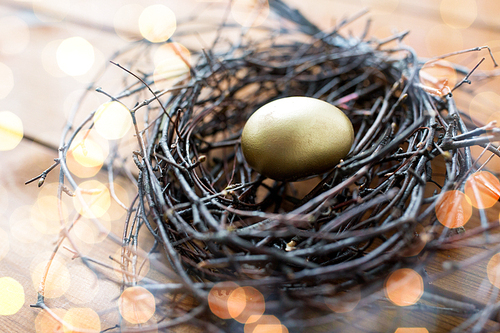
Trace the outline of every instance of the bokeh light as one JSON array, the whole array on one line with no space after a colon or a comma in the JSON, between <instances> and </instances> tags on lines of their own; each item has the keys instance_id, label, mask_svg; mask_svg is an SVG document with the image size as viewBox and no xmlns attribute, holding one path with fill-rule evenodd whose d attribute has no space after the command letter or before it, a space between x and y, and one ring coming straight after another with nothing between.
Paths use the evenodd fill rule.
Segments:
<instances>
[{"instance_id":1,"label":"bokeh light","mask_svg":"<svg viewBox=\"0 0 500 333\"><path fill-rule=\"evenodd\" d=\"M482 21L488 25L496 28L500 27L500 20L498 19L500 16L500 2L497 0L481 0L477 2L478 8L478 16Z\"/></svg>"},{"instance_id":2,"label":"bokeh light","mask_svg":"<svg viewBox=\"0 0 500 333\"><path fill-rule=\"evenodd\" d=\"M56 53L56 57L59 68L68 75L73 76L78 76L86 74L90 70L94 63L95 58L93 45L81 37L77 36L68 38L62 41L58 47Z\"/></svg>"},{"instance_id":3,"label":"bokeh light","mask_svg":"<svg viewBox=\"0 0 500 333\"><path fill-rule=\"evenodd\" d=\"M102 242L106 238L110 231L111 227L111 221L109 215L107 213L100 217L98 222L101 224L102 232L99 230L99 226L92 220L82 217L75 223L71 231L72 234L76 235L76 237L86 244L94 244Z\"/></svg>"},{"instance_id":4,"label":"bokeh light","mask_svg":"<svg viewBox=\"0 0 500 333\"><path fill-rule=\"evenodd\" d=\"M138 286L130 287L124 290L119 299L119 309L120 313L124 319L133 324L141 324L146 322L154 315L156 307L154 296L145 288Z\"/></svg>"},{"instance_id":5,"label":"bokeh light","mask_svg":"<svg viewBox=\"0 0 500 333\"><path fill-rule=\"evenodd\" d=\"M428 29L425 36L426 47L429 55L433 56L437 56L451 52L463 49L464 43L462 33L460 30L453 28L445 24L437 24ZM446 36L446 43L443 42L443 36Z\"/></svg>"},{"instance_id":6,"label":"bokeh light","mask_svg":"<svg viewBox=\"0 0 500 333\"><path fill-rule=\"evenodd\" d=\"M101 332L101 324L100 319L97 313L93 310L89 308L70 308L65 314L63 318L64 324L63 328L65 333L97 333Z\"/></svg>"},{"instance_id":7,"label":"bokeh light","mask_svg":"<svg viewBox=\"0 0 500 333\"><path fill-rule=\"evenodd\" d=\"M232 318L229 312L228 307L228 299L230 295L235 289L239 288L239 285L234 282L228 281L220 282L214 285L210 291L208 297L208 303L212 313L222 319L230 319Z\"/></svg>"},{"instance_id":8,"label":"bokeh light","mask_svg":"<svg viewBox=\"0 0 500 333\"><path fill-rule=\"evenodd\" d=\"M59 22L63 20L67 15L69 11L71 6L71 2L66 0L45 0L41 1L33 1L33 10L38 19L44 22ZM50 10L54 8L57 10Z\"/></svg>"},{"instance_id":9,"label":"bokeh light","mask_svg":"<svg viewBox=\"0 0 500 333\"><path fill-rule=\"evenodd\" d=\"M31 209L31 219L32 223L37 230L43 234L58 234L61 229L61 218L64 220L69 216L69 212L68 208L64 202L59 202L59 199L54 195L45 195L43 196L39 196L35 203ZM59 203L61 207L59 211ZM60 211L63 215L60 216Z\"/></svg>"},{"instance_id":10,"label":"bokeh light","mask_svg":"<svg viewBox=\"0 0 500 333\"><path fill-rule=\"evenodd\" d=\"M269 4L267 0L234 0L231 4L231 13L234 19L241 25L247 27L253 26L257 26L261 25L265 21L268 16L270 11Z\"/></svg>"},{"instance_id":11,"label":"bokeh light","mask_svg":"<svg viewBox=\"0 0 500 333\"><path fill-rule=\"evenodd\" d=\"M475 20L477 16L477 5L476 0L441 0L440 7L440 11L442 20L448 25L454 28L463 29L468 28Z\"/></svg>"},{"instance_id":12,"label":"bokeh light","mask_svg":"<svg viewBox=\"0 0 500 333\"><path fill-rule=\"evenodd\" d=\"M91 252L94 247L94 244L89 244L84 242L77 237L72 237L71 240L67 237L61 242L61 250L60 254L69 259L75 259L81 256L88 256Z\"/></svg>"},{"instance_id":13,"label":"bokeh light","mask_svg":"<svg viewBox=\"0 0 500 333\"><path fill-rule=\"evenodd\" d=\"M62 39L58 39L50 42L46 44L42 51L41 55L41 59L42 65L46 72L55 77L60 78L66 76L66 73L61 70L58 64L56 54L59 47L63 40Z\"/></svg>"},{"instance_id":14,"label":"bokeh light","mask_svg":"<svg viewBox=\"0 0 500 333\"><path fill-rule=\"evenodd\" d=\"M0 151L8 151L14 149L21 141L24 135L23 128L23 124L21 119L15 114L9 111L0 111Z\"/></svg>"},{"instance_id":15,"label":"bokeh light","mask_svg":"<svg viewBox=\"0 0 500 333\"><path fill-rule=\"evenodd\" d=\"M282 325L280 320L276 316L272 315L261 315L254 319L252 315L247 322L244 327L244 333L288 333L288 329L283 325Z\"/></svg>"},{"instance_id":16,"label":"bokeh light","mask_svg":"<svg viewBox=\"0 0 500 333\"><path fill-rule=\"evenodd\" d=\"M500 253L496 253L496 254L492 256L487 265L487 275L489 280L492 285L498 288L500 288Z\"/></svg>"},{"instance_id":17,"label":"bokeh light","mask_svg":"<svg viewBox=\"0 0 500 333\"><path fill-rule=\"evenodd\" d=\"M155 84L159 89L163 89L162 82L167 80L179 77L181 75L188 73L189 71L188 67L184 64L176 63L172 63L166 60L155 67L153 77Z\"/></svg>"},{"instance_id":18,"label":"bokeh light","mask_svg":"<svg viewBox=\"0 0 500 333\"><path fill-rule=\"evenodd\" d=\"M63 325L53 317L50 313L45 310L41 310L37 316L35 320L35 325L36 333L46 333L63 332ZM65 314L66 314L66 310L61 308L52 308L51 311L58 317L62 320Z\"/></svg>"},{"instance_id":19,"label":"bokeh light","mask_svg":"<svg viewBox=\"0 0 500 333\"><path fill-rule=\"evenodd\" d=\"M457 81L457 75L455 70L452 65L448 62L444 60L439 60L437 61L429 61L425 63L422 67L419 72L419 76L421 84L432 89L437 92L433 94L440 97L445 95L451 92L451 90L455 85Z\"/></svg>"},{"instance_id":20,"label":"bokeh light","mask_svg":"<svg viewBox=\"0 0 500 333\"><path fill-rule=\"evenodd\" d=\"M88 138L81 141L77 144L73 145L70 149L72 155L76 162L77 162L82 166L87 168L100 167L103 165L105 157L103 150L100 145L95 142L92 139Z\"/></svg>"},{"instance_id":21,"label":"bokeh light","mask_svg":"<svg viewBox=\"0 0 500 333\"><path fill-rule=\"evenodd\" d=\"M140 15L139 20L139 27L141 35L146 39L154 43L166 42L174 33L177 26L175 14L171 9L166 6L159 4L156 5L152 5L145 8Z\"/></svg>"},{"instance_id":22,"label":"bokeh light","mask_svg":"<svg viewBox=\"0 0 500 333\"><path fill-rule=\"evenodd\" d=\"M481 126L485 125L492 115L496 112L500 110L500 95L492 91L485 91L477 94L473 97L470 103L469 108L470 115L473 121L477 126ZM500 126L498 123L497 126Z\"/></svg>"},{"instance_id":23,"label":"bokeh light","mask_svg":"<svg viewBox=\"0 0 500 333\"><path fill-rule=\"evenodd\" d=\"M56 195L58 191L59 186L59 182L55 181L53 182L45 181L43 185L43 186L38 189L38 198L48 195Z\"/></svg>"},{"instance_id":24,"label":"bokeh light","mask_svg":"<svg viewBox=\"0 0 500 333\"><path fill-rule=\"evenodd\" d=\"M397 333L428 333L430 332L426 329L428 328L420 327L400 327L394 332Z\"/></svg>"},{"instance_id":25,"label":"bokeh light","mask_svg":"<svg viewBox=\"0 0 500 333\"><path fill-rule=\"evenodd\" d=\"M352 311L357 305L361 299L361 293L359 287L355 287L350 290L344 291L337 294L336 297L326 298L325 303L331 310L337 313L346 313Z\"/></svg>"},{"instance_id":26,"label":"bokeh light","mask_svg":"<svg viewBox=\"0 0 500 333\"><path fill-rule=\"evenodd\" d=\"M253 333L287 333L289 332L285 325L273 325L269 324L271 325L259 325L254 328Z\"/></svg>"},{"instance_id":27,"label":"bokeh light","mask_svg":"<svg viewBox=\"0 0 500 333\"><path fill-rule=\"evenodd\" d=\"M13 210L11 214L9 219L10 229L11 234L15 242L12 242L12 246L19 243L22 245L20 248L26 248L25 244L31 244L36 242L41 239L42 235L34 226L35 223L33 223L31 218L32 206L28 205L22 205Z\"/></svg>"},{"instance_id":28,"label":"bokeh light","mask_svg":"<svg viewBox=\"0 0 500 333\"><path fill-rule=\"evenodd\" d=\"M243 323L249 323L257 321L260 316L265 312L265 303L264 296L256 289L247 285L246 287L240 287L231 292L228 298L227 303L229 315L238 322Z\"/></svg>"},{"instance_id":29,"label":"bokeh light","mask_svg":"<svg viewBox=\"0 0 500 333\"><path fill-rule=\"evenodd\" d=\"M10 246L9 245L9 236L7 232L0 228L0 261L6 256L9 251Z\"/></svg>"},{"instance_id":30,"label":"bokeh light","mask_svg":"<svg viewBox=\"0 0 500 333\"><path fill-rule=\"evenodd\" d=\"M108 188L103 184L96 180L89 180L81 183L75 191L75 195L73 198L74 207L78 213L87 218L98 218L104 215L110 207L111 199Z\"/></svg>"},{"instance_id":31,"label":"bokeh light","mask_svg":"<svg viewBox=\"0 0 500 333\"><path fill-rule=\"evenodd\" d=\"M101 51L95 47L93 47L94 53L94 59L93 64L90 68L85 74L77 76L73 76L73 78L84 86L95 82L95 78L100 76L102 73L102 66L108 62L105 54ZM104 98L104 95L100 96Z\"/></svg>"},{"instance_id":32,"label":"bokeh light","mask_svg":"<svg viewBox=\"0 0 500 333\"><path fill-rule=\"evenodd\" d=\"M0 315L5 316L16 314L23 306L25 301L25 296L23 286L16 280L10 277L0 277Z\"/></svg>"},{"instance_id":33,"label":"bokeh light","mask_svg":"<svg viewBox=\"0 0 500 333\"><path fill-rule=\"evenodd\" d=\"M500 197L500 182L496 176L489 172L485 171L479 171L470 175L465 183L464 192L470 200L472 206L480 209L489 208L493 206L497 202Z\"/></svg>"},{"instance_id":34,"label":"bokeh light","mask_svg":"<svg viewBox=\"0 0 500 333\"><path fill-rule=\"evenodd\" d=\"M58 181L51 182L49 181L45 181L42 187L41 186L38 190L37 200L48 196L56 196L57 198L57 194L59 189L59 185L60 185ZM66 194L62 194L61 198L60 199L64 203L64 207L67 211L68 207L72 207L72 197ZM65 212L62 216L66 217L69 215Z\"/></svg>"},{"instance_id":35,"label":"bokeh light","mask_svg":"<svg viewBox=\"0 0 500 333\"><path fill-rule=\"evenodd\" d=\"M107 139L110 140L120 139L128 132L132 125L132 120L130 112L127 107L120 103L115 101L104 103L99 107L94 115L94 123L96 131L102 136Z\"/></svg>"},{"instance_id":36,"label":"bokeh light","mask_svg":"<svg viewBox=\"0 0 500 333\"><path fill-rule=\"evenodd\" d=\"M118 36L126 41L134 41L142 39L142 37L139 28L139 18L141 13L144 9L144 7L137 3L123 5L123 6L118 9L114 16L113 23L114 29Z\"/></svg>"},{"instance_id":37,"label":"bokeh light","mask_svg":"<svg viewBox=\"0 0 500 333\"><path fill-rule=\"evenodd\" d=\"M18 17L14 16L5 16L0 19L0 53L7 55L12 55L21 53L25 49L28 44L30 39L30 35L29 28L26 22Z\"/></svg>"},{"instance_id":38,"label":"bokeh light","mask_svg":"<svg viewBox=\"0 0 500 333\"><path fill-rule=\"evenodd\" d=\"M71 154L75 161L83 167L88 168L92 168L97 167L100 169L102 166L106 157L104 152L101 146L91 138L81 138L81 140L74 140L68 152Z\"/></svg>"},{"instance_id":39,"label":"bokeh light","mask_svg":"<svg viewBox=\"0 0 500 333\"><path fill-rule=\"evenodd\" d=\"M154 55L155 70L153 76L155 84L159 85L159 82L177 77L184 74L189 73L189 67L188 65L191 61L191 55L188 49L180 43L167 43L160 46L157 50Z\"/></svg>"},{"instance_id":40,"label":"bokeh light","mask_svg":"<svg viewBox=\"0 0 500 333\"><path fill-rule=\"evenodd\" d=\"M441 224L448 228L458 228L464 226L469 220L472 214L472 206L468 197L462 192L455 190L451 190L443 194L443 195L437 203L435 207L436 216Z\"/></svg>"},{"instance_id":41,"label":"bokeh light","mask_svg":"<svg viewBox=\"0 0 500 333\"><path fill-rule=\"evenodd\" d=\"M67 164L70 171L79 178L89 178L95 176L100 170L109 152L109 146L108 141L91 131L90 135L80 133L75 137L68 151L67 158Z\"/></svg>"},{"instance_id":42,"label":"bokeh light","mask_svg":"<svg viewBox=\"0 0 500 333\"><path fill-rule=\"evenodd\" d=\"M44 291L44 296L47 298L56 298L65 294L70 285L71 279L69 271L64 263L57 259L41 261L41 263L36 257L32 265L31 275L34 288L38 293L42 279L45 275L47 266L50 262L50 267L45 280Z\"/></svg>"},{"instance_id":43,"label":"bokeh light","mask_svg":"<svg viewBox=\"0 0 500 333\"><path fill-rule=\"evenodd\" d=\"M400 306L407 306L415 304L419 300L422 295L424 290L423 279L418 273L411 269L407 268L399 269L390 274L385 283L385 288L384 290L387 297L393 304Z\"/></svg>"}]
</instances>

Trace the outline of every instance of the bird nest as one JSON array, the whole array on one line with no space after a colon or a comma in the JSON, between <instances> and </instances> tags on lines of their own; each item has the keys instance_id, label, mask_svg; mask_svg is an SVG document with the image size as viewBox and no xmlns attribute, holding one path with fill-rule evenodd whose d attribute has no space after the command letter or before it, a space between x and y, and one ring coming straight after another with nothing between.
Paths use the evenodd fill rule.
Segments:
<instances>
[{"instance_id":1,"label":"bird nest","mask_svg":"<svg viewBox=\"0 0 500 333\"><path fill-rule=\"evenodd\" d=\"M145 65L157 45L139 42L132 49L137 51L129 62L123 60L130 50L119 54L107 71L121 71L126 77L122 91L116 94L106 93L107 87L98 90L129 109L135 126L135 147L125 152L115 149L108 159L107 168L110 175L130 180L136 187L135 199L127 210L122 245L134 248L138 229L147 230L155 240L149 255L160 253L164 271L174 283L142 284L161 300L173 293L194 296L196 305L181 312L163 312L169 319L157 324L165 328L185 322L212 330L235 329L236 321L212 325L218 318L235 318L240 314L225 314L224 304L237 287L253 288L264 295L267 314L274 314L290 329L341 320L350 303L359 308L372 304L391 272L408 267L424 277L423 266L436 250L467 238L459 232L450 233L450 229L460 230L461 213L451 213L462 201L459 193L475 166L469 146L477 145L500 157L499 151L488 141L498 133L491 125L470 130L472 121L455 106L452 91L467 82L472 72L462 72L463 78L455 87L448 87L446 81L429 80L429 74L423 75L423 63L410 48L402 43L406 31L382 40L343 36L340 29L352 19L343 20L330 32L321 31L297 12L284 6L266 28L260 28L266 37L259 40L244 27L240 37L231 41L223 36L226 30L235 30L230 24L221 24L214 45L197 53L196 61L189 62L177 46L173 46L187 71L174 81L167 75L168 88L154 89L153 68ZM261 106L273 100L288 96L308 96L324 100L340 108L354 125L355 137L350 153L328 172L299 182L274 181L254 172L246 162L240 146L240 135L247 119ZM68 126L64 134L59 159L67 183L76 190L78 186L66 164L67 153L76 134L93 131L93 113L74 129ZM439 295L441 304L459 306L452 296L425 289ZM477 307L459 308L462 315L480 312ZM162 302L158 307L179 306L176 302ZM124 277L124 286L138 283ZM486 220L481 231L491 229ZM310 320L310 309L319 319ZM128 257L140 255L131 249Z\"/></svg>"}]
</instances>

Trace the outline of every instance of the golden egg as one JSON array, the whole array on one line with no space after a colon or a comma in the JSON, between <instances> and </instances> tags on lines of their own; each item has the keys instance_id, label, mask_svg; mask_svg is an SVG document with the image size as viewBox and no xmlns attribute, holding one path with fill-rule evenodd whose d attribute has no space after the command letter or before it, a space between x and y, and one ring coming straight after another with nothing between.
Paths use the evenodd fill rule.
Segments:
<instances>
[{"instance_id":1,"label":"golden egg","mask_svg":"<svg viewBox=\"0 0 500 333\"><path fill-rule=\"evenodd\" d=\"M307 97L286 97L267 103L252 114L245 125L241 137L241 147L246 160L253 169L263 175L276 180L294 180L326 172L334 167L343 158L348 154L354 140L354 132L352 124L349 119L341 110L327 102L318 99Z\"/></svg>"}]
</instances>

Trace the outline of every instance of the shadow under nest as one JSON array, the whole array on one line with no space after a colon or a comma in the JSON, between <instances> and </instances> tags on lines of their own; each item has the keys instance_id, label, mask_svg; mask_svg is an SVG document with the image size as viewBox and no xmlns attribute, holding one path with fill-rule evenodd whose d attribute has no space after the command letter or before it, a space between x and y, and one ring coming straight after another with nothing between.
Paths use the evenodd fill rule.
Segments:
<instances>
[{"instance_id":1,"label":"shadow under nest","mask_svg":"<svg viewBox=\"0 0 500 333\"><path fill-rule=\"evenodd\" d=\"M424 262L443 245L448 245L449 230L436 220L435 207L445 191L461 188L474 165L469 146L480 145L500 157L499 152L485 138L491 129L480 128L468 131L473 122L456 108L451 91L430 93L421 83L419 72L423 64L412 50L401 42L406 32L381 40L342 36L339 30L351 20L342 21L333 31L323 32L291 8L279 7L278 28L266 30L269 36L261 41L248 37L245 28L237 42L228 43L220 34L212 49L200 51L197 63L190 66L190 73L166 93L157 92L147 103L141 103L138 96L134 114L147 113L160 101L163 116L149 119L149 128L141 132L140 151L132 155L137 169L137 199L129 210L127 223L137 223L137 228L148 228L155 238L155 252L161 246L178 278L176 285L165 289L193 295L201 304L186 320L207 311L207 294L217 281L234 281L241 285L256 286L271 299L270 308L282 313L301 308L328 309L323 299L339 297L335 302L342 302L342 292L361 288L360 307L376 300L369 297L382 286L389 272L408 265L421 272ZM351 119L355 132L355 141L348 156L329 172L301 182L284 182L265 179L248 166L242 154L239 140L244 123L256 109L272 100L287 96L309 96L324 100L340 108ZM311 321L288 318L289 327L311 326ZM152 84L152 74L140 74L142 83ZM124 93L111 98L118 100L131 94L127 88ZM341 317L325 316L324 321L334 321ZM463 72L464 79L459 85L467 81L469 73ZM282 6L281 2L271 1L271 5ZM426 242L422 241L421 233L426 233ZM221 25L220 33L230 27ZM146 91L145 84L136 91ZM128 75L135 71L132 63ZM396 40L396 46L385 45Z\"/></svg>"}]
</instances>

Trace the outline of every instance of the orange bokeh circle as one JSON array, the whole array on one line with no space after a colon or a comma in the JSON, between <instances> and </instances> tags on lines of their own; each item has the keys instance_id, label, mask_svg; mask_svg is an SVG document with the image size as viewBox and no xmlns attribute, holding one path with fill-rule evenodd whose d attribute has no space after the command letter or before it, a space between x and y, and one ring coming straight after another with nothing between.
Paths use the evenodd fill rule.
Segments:
<instances>
[{"instance_id":1,"label":"orange bokeh circle","mask_svg":"<svg viewBox=\"0 0 500 333\"><path fill-rule=\"evenodd\" d=\"M62 323L56 320L50 313L45 310L40 311L35 320L35 325L36 333L46 333L61 332L63 327ZM66 314L67 310L60 308L52 308L51 311L54 315L58 317L61 321L65 314Z\"/></svg>"},{"instance_id":2,"label":"orange bokeh circle","mask_svg":"<svg viewBox=\"0 0 500 333\"><path fill-rule=\"evenodd\" d=\"M65 313L63 318L64 324L63 329L65 333L97 333L101 332L101 324L99 316L95 311L89 308L71 308Z\"/></svg>"},{"instance_id":3,"label":"orange bokeh circle","mask_svg":"<svg viewBox=\"0 0 500 333\"><path fill-rule=\"evenodd\" d=\"M437 203L435 208L436 216L440 223L449 228L458 228L464 226L470 218L472 214L472 207L469 198L462 192L455 190L445 192Z\"/></svg>"},{"instance_id":4,"label":"orange bokeh circle","mask_svg":"<svg viewBox=\"0 0 500 333\"><path fill-rule=\"evenodd\" d=\"M231 317L228 308L228 299L230 295L233 291L239 287L239 285L230 281L226 281L215 284L210 291L208 295L208 303L211 310L213 314L222 319L230 319Z\"/></svg>"},{"instance_id":5,"label":"orange bokeh circle","mask_svg":"<svg viewBox=\"0 0 500 333\"><path fill-rule=\"evenodd\" d=\"M479 171L470 175L465 184L464 191L473 206L480 209L489 208L493 206L497 202L500 197L500 182L496 176L489 172L485 171Z\"/></svg>"},{"instance_id":6,"label":"orange bokeh circle","mask_svg":"<svg viewBox=\"0 0 500 333\"><path fill-rule=\"evenodd\" d=\"M262 315L257 317L259 318L254 320L253 319L252 315L247 322L244 327L244 333L288 333L288 329L283 325L282 325L280 320L276 316L272 315Z\"/></svg>"},{"instance_id":7,"label":"orange bokeh circle","mask_svg":"<svg viewBox=\"0 0 500 333\"><path fill-rule=\"evenodd\" d=\"M125 289L119 299L119 309L120 313L125 320L133 324L142 324L147 322L154 314L156 309L155 298L147 289L139 286L135 286Z\"/></svg>"},{"instance_id":8,"label":"orange bokeh circle","mask_svg":"<svg viewBox=\"0 0 500 333\"><path fill-rule=\"evenodd\" d=\"M424 327L400 327L394 332L397 333L429 333L429 331Z\"/></svg>"},{"instance_id":9,"label":"orange bokeh circle","mask_svg":"<svg viewBox=\"0 0 500 333\"><path fill-rule=\"evenodd\" d=\"M65 263L57 259L38 262L35 261L32 263L31 274L34 289L41 293L40 287L43 280L43 294L45 298L56 298L60 297L66 293L70 286L71 278L69 271ZM49 268L47 272L47 267Z\"/></svg>"},{"instance_id":10,"label":"orange bokeh circle","mask_svg":"<svg viewBox=\"0 0 500 333\"><path fill-rule=\"evenodd\" d=\"M493 255L491 259L489 261L487 265L487 275L489 280L491 284L498 288L500 288L500 253L496 253L498 254Z\"/></svg>"},{"instance_id":11,"label":"orange bokeh circle","mask_svg":"<svg viewBox=\"0 0 500 333\"><path fill-rule=\"evenodd\" d=\"M265 312L265 303L264 296L257 289L247 286L245 287L240 287L231 292L228 298L227 303L229 315L238 322L243 323L247 323L257 321L261 315Z\"/></svg>"},{"instance_id":12,"label":"orange bokeh circle","mask_svg":"<svg viewBox=\"0 0 500 333\"><path fill-rule=\"evenodd\" d=\"M412 269L406 268L395 270L387 279L384 290L387 297L393 304L400 306L407 306L415 304L419 300L422 295L424 290L423 279L419 274Z\"/></svg>"}]
</instances>

